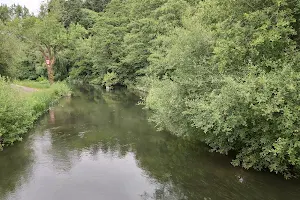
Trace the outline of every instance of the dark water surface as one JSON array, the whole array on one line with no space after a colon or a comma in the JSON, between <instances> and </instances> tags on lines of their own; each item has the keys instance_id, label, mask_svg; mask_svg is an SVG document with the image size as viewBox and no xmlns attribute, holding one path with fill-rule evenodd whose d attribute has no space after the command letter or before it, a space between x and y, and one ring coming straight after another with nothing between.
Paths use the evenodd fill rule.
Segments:
<instances>
[{"instance_id":1,"label":"dark water surface","mask_svg":"<svg viewBox=\"0 0 300 200\"><path fill-rule=\"evenodd\" d=\"M0 199L7 200L138 200L188 200L295 200L300 199L300 181L295 180L287 181L280 176L268 173L249 171L232 167L228 157L217 154L209 153L207 147L188 143L165 132L156 132L152 124L148 124L146 111L136 104L139 99L127 91L104 92L91 89L82 89L74 93L75 97L64 99L39 121L35 129L21 142L0 153Z\"/></svg>"}]
</instances>

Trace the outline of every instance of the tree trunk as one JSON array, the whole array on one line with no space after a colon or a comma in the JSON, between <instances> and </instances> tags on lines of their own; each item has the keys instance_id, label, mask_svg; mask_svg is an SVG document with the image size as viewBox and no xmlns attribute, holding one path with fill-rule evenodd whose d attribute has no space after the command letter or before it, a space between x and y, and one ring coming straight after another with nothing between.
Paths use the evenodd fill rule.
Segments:
<instances>
[{"instance_id":1,"label":"tree trunk","mask_svg":"<svg viewBox=\"0 0 300 200\"><path fill-rule=\"evenodd\" d=\"M48 79L50 84L52 85L54 82L54 76L53 63L51 62L48 66L46 63L47 69Z\"/></svg>"},{"instance_id":2,"label":"tree trunk","mask_svg":"<svg viewBox=\"0 0 300 200\"><path fill-rule=\"evenodd\" d=\"M45 49L41 46L40 45L40 50L42 53L45 60L46 68L47 68L48 80L51 85L54 83L54 71L53 67L55 63L56 59L55 58L54 52L52 51L51 47L50 47L47 45L44 46L46 47Z\"/></svg>"}]
</instances>

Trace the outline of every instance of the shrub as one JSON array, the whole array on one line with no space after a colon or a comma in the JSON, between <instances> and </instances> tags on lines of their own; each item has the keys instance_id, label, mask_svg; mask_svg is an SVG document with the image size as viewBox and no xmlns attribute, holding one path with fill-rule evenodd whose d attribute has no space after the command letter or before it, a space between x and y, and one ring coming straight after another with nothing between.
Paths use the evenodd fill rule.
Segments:
<instances>
[{"instance_id":1,"label":"shrub","mask_svg":"<svg viewBox=\"0 0 300 200\"><path fill-rule=\"evenodd\" d=\"M232 162L235 166L239 165L245 168L267 169L273 172L284 174L287 178L292 176L294 172L300 169L300 138L299 133L300 117L300 88L299 82L300 78L299 65L300 56L299 47L295 35L298 30L294 28L300 5L295 5L289 0L277 1L268 0L246 1L242 0L234 1L210 0L212 1L201 1L195 11L195 15L188 16L183 28L179 28L165 40L171 44L166 50L166 56L151 63L150 68L156 71L156 66L160 67L165 74L156 74L145 104L152 109L154 114L153 118L159 127L167 129L177 135L186 135L203 141L215 151L226 154L230 151L235 153L236 157ZM197 130L182 132L181 124L187 124L188 130L192 127Z\"/></svg>"},{"instance_id":2,"label":"shrub","mask_svg":"<svg viewBox=\"0 0 300 200\"><path fill-rule=\"evenodd\" d=\"M22 135L28 131L33 125L35 121L40 116L45 112L46 112L51 104L56 101L64 95L65 95L70 91L68 87L65 83L57 83L53 84L50 88L24 95L23 91L16 90L2 77L0 77L0 132L1 148L5 145L12 145L14 142L22 140Z\"/></svg>"},{"instance_id":3,"label":"shrub","mask_svg":"<svg viewBox=\"0 0 300 200\"><path fill-rule=\"evenodd\" d=\"M155 82L150 90L146 99L146 107L152 110L153 114L150 119L150 120L156 124L159 130L166 129L170 131L178 136L186 136L189 131L189 125L187 122L186 118L182 115L182 111L186 109L182 95L183 90L175 83L169 80L163 80Z\"/></svg>"},{"instance_id":4,"label":"shrub","mask_svg":"<svg viewBox=\"0 0 300 200\"><path fill-rule=\"evenodd\" d=\"M4 77L0 77L0 136L2 143L8 144L8 145L12 144L16 141L21 141L22 139L21 135L32 126L34 119L31 112L31 107L27 103L27 102L22 99L22 95L20 95L17 91L13 90Z\"/></svg>"},{"instance_id":5,"label":"shrub","mask_svg":"<svg viewBox=\"0 0 300 200\"><path fill-rule=\"evenodd\" d=\"M300 87L299 82L300 74L294 71L287 65L283 69L276 72L262 73L258 75L251 73L242 83L231 78L226 78L224 85L219 92L214 92L204 99L196 99L188 102L189 110L188 112L193 125L194 126L205 131L205 142L213 148L213 150L223 153L227 153L232 150L238 153L232 163L236 166L240 165L247 169L252 168L260 170L267 168L272 172L283 173L286 177L290 177L293 169L300 167L300 138L299 134L300 128L300 123L299 119L300 113L299 105L300 99Z\"/></svg>"}]
</instances>

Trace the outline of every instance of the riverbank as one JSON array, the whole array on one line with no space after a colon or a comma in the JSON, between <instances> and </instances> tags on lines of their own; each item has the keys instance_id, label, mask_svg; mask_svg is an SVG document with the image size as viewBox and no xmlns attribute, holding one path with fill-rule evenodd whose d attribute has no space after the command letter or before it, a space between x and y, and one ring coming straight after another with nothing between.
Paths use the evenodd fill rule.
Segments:
<instances>
[{"instance_id":1,"label":"riverbank","mask_svg":"<svg viewBox=\"0 0 300 200\"><path fill-rule=\"evenodd\" d=\"M22 141L22 136L27 133L29 129L33 127L35 121L43 114L48 111L50 106L62 97L68 95L70 92L70 88L66 84L62 82L56 83L48 87L41 87L42 83L34 82L30 82L37 87L35 88L25 86L31 81L19 82L16 84L12 84L3 78L0 77L0 143L1 141L0 149L3 149L3 147L11 145L18 141Z\"/></svg>"}]
</instances>

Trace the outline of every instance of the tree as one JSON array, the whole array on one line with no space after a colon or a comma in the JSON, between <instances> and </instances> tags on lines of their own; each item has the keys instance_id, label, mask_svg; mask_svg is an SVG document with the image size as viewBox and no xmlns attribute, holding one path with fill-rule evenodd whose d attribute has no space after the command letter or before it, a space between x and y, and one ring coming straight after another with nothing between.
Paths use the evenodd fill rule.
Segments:
<instances>
[{"instance_id":1,"label":"tree","mask_svg":"<svg viewBox=\"0 0 300 200\"><path fill-rule=\"evenodd\" d=\"M3 23L4 23L10 20L11 18L11 14L8 6L6 5L1 4L0 7L0 18Z\"/></svg>"},{"instance_id":2,"label":"tree","mask_svg":"<svg viewBox=\"0 0 300 200\"><path fill-rule=\"evenodd\" d=\"M37 21L34 27L28 32L28 36L30 40L41 53L44 59L46 65L48 77L50 84L54 84L54 65L56 61L56 56L57 52L63 48L66 42L66 31L63 26L59 23L55 16L48 15L41 20L37 20Z\"/></svg>"},{"instance_id":3,"label":"tree","mask_svg":"<svg viewBox=\"0 0 300 200\"><path fill-rule=\"evenodd\" d=\"M120 0L113 0L106 8L105 12L101 14L93 28L93 32L94 36L92 37L93 43L93 52L94 50L93 59L94 64L93 69L94 78L90 81L95 84L102 84L103 79L104 75L108 72L115 72L118 74L117 70L122 69L121 65L121 61L123 50L121 45L123 41L124 36L127 31L127 25L129 22L128 14L128 10L124 1Z\"/></svg>"},{"instance_id":4,"label":"tree","mask_svg":"<svg viewBox=\"0 0 300 200\"><path fill-rule=\"evenodd\" d=\"M66 28L72 23L78 23L82 17L82 9L81 11L82 5L82 1L80 0L73 0L71 1L64 1L60 4L63 6L62 15L62 22Z\"/></svg>"},{"instance_id":5,"label":"tree","mask_svg":"<svg viewBox=\"0 0 300 200\"><path fill-rule=\"evenodd\" d=\"M83 4L83 7L94 11L96 12L100 12L104 11L104 10L106 6L111 0L85 0Z\"/></svg>"},{"instance_id":6,"label":"tree","mask_svg":"<svg viewBox=\"0 0 300 200\"><path fill-rule=\"evenodd\" d=\"M16 68L21 61L24 56L23 48L24 46L21 39L16 35L13 28L6 25L1 22L0 23L0 47L1 45L0 52L0 75L7 76L15 77L16 73Z\"/></svg>"}]
</instances>

